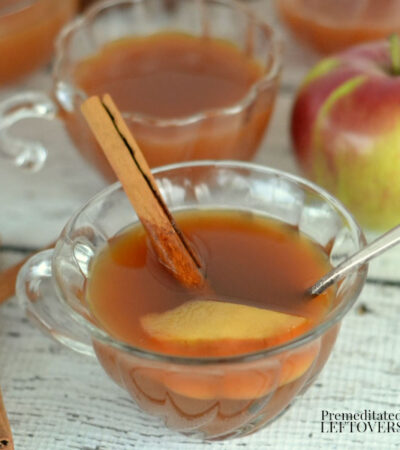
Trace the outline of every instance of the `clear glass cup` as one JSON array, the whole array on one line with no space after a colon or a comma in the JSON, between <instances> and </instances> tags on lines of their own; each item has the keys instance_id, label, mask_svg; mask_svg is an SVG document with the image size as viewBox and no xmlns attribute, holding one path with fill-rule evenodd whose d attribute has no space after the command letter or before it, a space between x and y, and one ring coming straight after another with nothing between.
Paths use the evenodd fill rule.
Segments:
<instances>
[{"instance_id":1,"label":"clear glass cup","mask_svg":"<svg viewBox=\"0 0 400 450\"><path fill-rule=\"evenodd\" d=\"M137 36L146 36L163 31L174 31L224 40L230 42L260 63L264 75L251 85L244 97L235 104L222 108L207 109L186 117L159 118L139 113L133 108L121 111L152 167L180 161L203 159L251 159L260 144L271 115L278 87L281 67L281 50L273 29L253 12L238 2L227 0L110 0L94 4L63 30L57 42L55 67L53 73L53 85L50 93L30 92L20 93L0 104L0 154L10 158L19 166L37 169L42 165L46 157L46 150L41 143L24 141L10 134L10 127L20 120L29 117L52 119L60 118L81 154L109 180L114 181L115 177L82 117L79 109L81 104L88 96L84 89L76 84L74 73L77 64L95 54L106 44L122 38Z\"/></svg>"},{"instance_id":2,"label":"clear glass cup","mask_svg":"<svg viewBox=\"0 0 400 450\"><path fill-rule=\"evenodd\" d=\"M359 43L385 38L391 34L400 32L400 0L275 0L276 6L282 20L292 33L295 39L318 53L327 54L339 51Z\"/></svg>"},{"instance_id":3,"label":"clear glass cup","mask_svg":"<svg viewBox=\"0 0 400 450\"><path fill-rule=\"evenodd\" d=\"M1 0L0 6L0 86L11 83L28 74L49 61L54 49L54 40L63 25L73 16L77 9L77 0Z\"/></svg>"},{"instance_id":4,"label":"clear glass cup","mask_svg":"<svg viewBox=\"0 0 400 450\"><path fill-rule=\"evenodd\" d=\"M209 440L219 440L247 435L271 423L312 383L326 362L334 344L341 320L354 303L364 284L367 270L365 266L349 275L338 285L331 310L322 323L299 337L282 345L255 353L221 358L187 358L155 353L120 342L95 325L84 297L85 287L92 260L111 238L138 219L120 185L116 183L102 191L73 216L64 229L54 250L46 250L32 257L20 271L17 282L17 295L28 316L55 339L79 352L96 357L107 373L115 382L127 391L142 410L162 418L167 426L182 433ZM201 209L225 209L246 211L273 218L296 227L326 250L332 265L336 265L345 258L365 245L364 235L352 217L338 201L316 185L286 173L249 163L224 161L218 162L200 161L177 164L156 169L154 173L161 191L171 211ZM293 366L300 368L293 377Z\"/></svg>"},{"instance_id":5,"label":"clear glass cup","mask_svg":"<svg viewBox=\"0 0 400 450\"><path fill-rule=\"evenodd\" d=\"M269 22L272 23L275 19L274 15L272 14L273 12L273 6L270 1L262 0L238 0L240 1L245 5L253 10L259 17L268 18Z\"/></svg>"}]
</instances>

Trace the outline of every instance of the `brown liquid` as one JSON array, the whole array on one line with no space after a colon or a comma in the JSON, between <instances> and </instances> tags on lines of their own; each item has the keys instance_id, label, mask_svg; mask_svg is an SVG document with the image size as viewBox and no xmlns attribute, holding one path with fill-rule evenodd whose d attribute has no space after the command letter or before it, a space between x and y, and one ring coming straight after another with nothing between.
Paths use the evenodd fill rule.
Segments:
<instances>
[{"instance_id":1,"label":"brown liquid","mask_svg":"<svg viewBox=\"0 0 400 450\"><path fill-rule=\"evenodd\" d=\"M328 54L339 51L360 43L386 38L389 34L400 32L400 0L367 0L363 1L333 0L278 0L279 11L283 19L297 38L319 52Z\"/></svg>"},{"instance_id":2,"label":"brown liquid","mask_svg":"<svg viewBox=\"0 0 400 450\"><path fill-rule=\"evenodd\" d=\"M229 437L241 427L248 433L264 425L286 407L292 399L320 370L326 361L335 340L338 328L334 327L321 338L295 349L253 362L215 366L183 366L172 363L160 363L120 351L96 341L94 345L98 357L107 372L116 382L124 387L144 410L163 417L171 428L190 433L200 430L209 440ZM309 328L321 321L331 308L331 291L314 299L305 300L301 293L329 269L325 254L307 239L291 228L258 216L237 212L198 211L176 214L177 222L195 246L203 259L207 281L222 300L284 312L309 318ZM191 300L195 294L181 287L171 275L158 263L141 227L136 226L126 230L110 241L108 246L97 256L92 266L86 293L95 321L112 336L135 346L162 353L201 357L226 355L261 350L260 342L246 341L227 345L226 340L205 345L163 342L148 335L141 325L141 318L151 313L163 313Z\"/></svg>"},{"instance_id":3,"label":"brown liquid","mask_svg":"<svg viewBox=\"0 0 400 450\"><path fill-rule=\"evenodd\" d=\"M221 108L236 103L244 96L251 85L263 75L261 67L233 46L227 43L176 34L160 34L142 39L126 39L109 44L103 48L99 55L80 63L76 70L75 75L79 85L90 95L100 92L108 92L115 100L122 111L133 111L160 118L182 117L200 112L205 109Z\"/></svg>"},{"instance_id":4,"label":"brown liquid","mask_svg":"<svg viewBox=\"0 0 400 450\"><path fill-rule=\"evenodd\" d=\"M74 73L76 85L88 95L110 93L120 110L127 114L126 119L151 166L192 159L222 158L248 159L253 155L270 117L275 91L272 86L267 92L260 93L251 110L222 117L210 117L202 122L176 126L160 126L156 123L141 124L129 119L129 114L141 114L158 119L183 118L202 112L234 105L244 98L252 85L264 75L262 67L253 59L228 42L175 33L161 33L142 38L128 38L107 44L94 56L77 64ZM109 178L113 176L102 155L79 116L66 116L66 124L79 149Z\"/></svg>"},{"instance_id":5,"label":"brown liquid","mask_svg":"<svg viewBox=\"0 0 400 450\"><path fill-rule=\"evenodd\" d=\"M178 222L188 237L197 246L204 263L207 281L217 296L235 303L251 305L305 317L313 324L321 320L329 307L330 301L327 294L311 300L301 296L306 288L328 271L328 265L321 252L307 240L294 231L262 218L233 212L198 212L177 215ZM184 354L188 356L216 356L212 354L202 354L202 347L162 348L143 331L139 318L150 313L158 313L172 309L198 296L198 292L190 292L173 278L158 261L150 248L143 229L137 225L110 241L108 247L98 256L93 264L88 289L88 297L93 312L100 324L113 336L132 345L157 351ZM222 350L207 348L219 355L226 353Z\"/></svg>"},{"instance_id":6,"label":"brown liquid","mask_svg":"<svg viewBox=\"0 0 400 450\"><path fill-rule=\"evenodd\" d=\"M0 85L14 82L20 77L26 75L49 61L53 51L55 37L60 29L73 15L77 7L77 0L65 0L61 1L47 0L36 0L29 2L17 0L1 0L0 5Z\"/></svg>"}]
</instances>

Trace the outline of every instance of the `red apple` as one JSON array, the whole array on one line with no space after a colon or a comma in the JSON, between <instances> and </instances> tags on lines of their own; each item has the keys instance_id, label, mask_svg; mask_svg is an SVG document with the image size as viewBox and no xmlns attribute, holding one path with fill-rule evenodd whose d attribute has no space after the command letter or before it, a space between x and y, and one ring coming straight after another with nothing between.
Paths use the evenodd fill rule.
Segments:
<instances>
[{"instance_id":1,"label":"red apple","mask_svg":"<svg viewBox=\"0 0 400 450\"><path fill-rule=\"evenodd\" d=\"M398 37L393 35L390 41L381 41L358 46L323 60L314 67L305 79L300 88L294 104L291 120L291 134L296 156L307 176L327 189L344 202L362 224L371 229L385 229L400 223L400 54Z\"/></svg>"}]
</instances>

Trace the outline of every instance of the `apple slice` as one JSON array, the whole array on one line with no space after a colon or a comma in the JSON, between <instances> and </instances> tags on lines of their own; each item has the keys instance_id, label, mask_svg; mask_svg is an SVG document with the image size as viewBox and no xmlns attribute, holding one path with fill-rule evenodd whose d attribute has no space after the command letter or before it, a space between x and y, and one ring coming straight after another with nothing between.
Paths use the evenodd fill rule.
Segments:
<instances>
[{"instance_id":1,"label":"apple slice","mask_svg":"<svg viewBox=\"0 0 400 450\"><path fill-rule=\"evenodd\" d=\"M303 317L245 305L211 300L194 300L185 303L178 307L163 313L146 315L140 320L144 330L164 349L169 352L193 356L223 356L260 350L282 343L300 334L310 326L309 320ZM201 399L223 398L232 399L248 399L260 397L277 388L297 379L312 365L317 353L307 348L277 355L253 366L251 365L214 372L195 370L168 370L156 376L169 390L186 397Z\"/></svg>"},{"instance_id":2,"label":"apple slice","mask_svg":"<svg viewBox=\"0 0 400 450\"><path fill-rule=\"evenodd\" d=\"M158 314L150 314L141 318L142 327L152 338L167 343L180 343L186 346L206 344L213 344L217 345L222 342L235 341L237 345L241 342L252 342L261 344L263 348L291 338L303 331L308 323L307 319L302 317L261 308L239 304L212 300L194 300L185 303L174 309Z\"/></svg>"}]
</instances>

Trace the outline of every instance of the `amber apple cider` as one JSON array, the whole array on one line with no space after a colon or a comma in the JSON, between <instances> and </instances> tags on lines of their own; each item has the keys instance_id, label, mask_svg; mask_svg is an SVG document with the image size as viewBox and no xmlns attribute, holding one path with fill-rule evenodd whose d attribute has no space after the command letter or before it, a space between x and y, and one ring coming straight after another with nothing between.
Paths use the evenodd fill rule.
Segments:
<instances>
[{"instance_id":1,"label":"amber apple cider","mask_svg":"<svg viewBox=\"0 0 400 450\"><path fill-rule=\"evenodd\" d=\"M179 161L202 159L250 159L256 150L269 120L275 96L275 88L264 89L252 100L251 105L242 105L237 111L221 114L216 110L236 106L248 95L249 91L265 74L261 64L246 53L227 41L194 36L172 32L164 32L144 37L127 38L106 44L97 54L78 63L74 71L74 79L76 86L88 95L109 93L117 104L146 157L151 167ZM67 114L65 118L67 129L80 150L108 179L115 179L113 174L90 133L78 114ZM205 114L200 121L194 117L199 114Z\"/></svg>"},{"instance_id":2,"label":"amber apple cider","mask_svg":"<svg viewBox=\"0 0 400 450\"><path fill-rule=\"evenodd\" d=\"M160 354L201 358L233 356L264 350L289 341L319 324L332 307L332 291L311 299L304 295L305 290L330 268L325 252L294 228L251 213L227 211L200 211L175 214L178 224L200 254L207 283L214 295L186 289L159 263L142 227L138 225L128 228L109 241L107 246L97 255L91 267L86 293L94 321L111 336L134 347ZM260 424L271 419L284 408L310 377L310 372L317 373L326 360L336 337L337 328L332 328L319 343L313 343L295 351L283 353L263 367L226 368L218 375L196 369L160 368L123 357L119 359L117 352L99 343L95 346L98 357L112 378L127 389L144 410L164 416L170 426L181 430L196 425L207 437L224 436L255 413L250 406L266 401L258 413L263 415ZM218 405L219 413L210 420L205 420L212 406Z\"/></svg>"},{"instance_id":3,"label":"amber apple cider","mask_svg":"<svg viewBox=\"0 0 400 450\"><path fill-rule=\"evenodd\" d=\"M400 32L400 0L285 0L277 0L278 7L280 15L296 37L302 42L321 53L326 54L336 52L361 43L385 38L391 34Z\"/></svg>"},{"instance_id":4,"label":"amber apple cider","mask_svg":"<svg viewBox=\"0 0 400 450\"><path fill-rule=\"evenodd\" d=\"M64 0L60 1L50 0L32 0L28 1L18 0L1 0L0 5L0 84L13 83L49 61L54 49L54 39L61 28L75 13L77 6L77 0Z\"/></svg>"}]
</instances>

